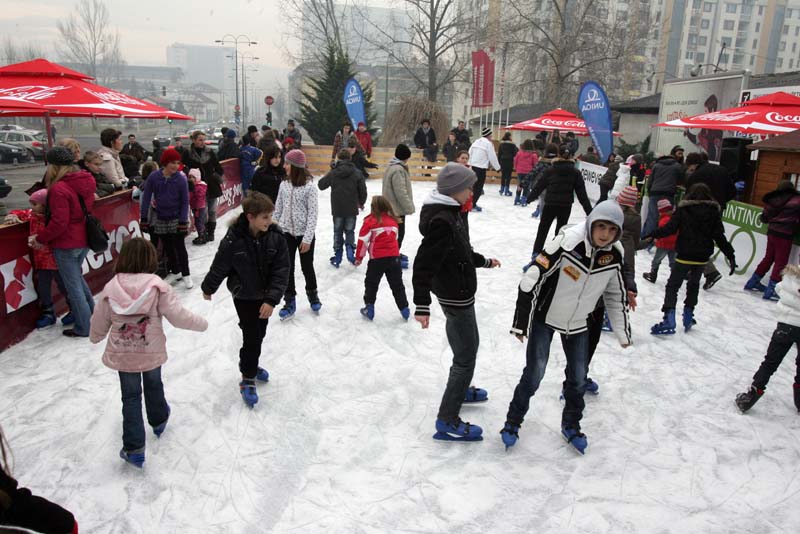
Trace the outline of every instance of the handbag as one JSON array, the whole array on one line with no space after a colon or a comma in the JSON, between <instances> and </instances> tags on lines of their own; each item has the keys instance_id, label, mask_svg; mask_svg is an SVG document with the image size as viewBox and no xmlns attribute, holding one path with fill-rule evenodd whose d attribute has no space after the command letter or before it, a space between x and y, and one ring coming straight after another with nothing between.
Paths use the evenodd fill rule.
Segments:
<instances>
[{"instance_id":1,"label":"handbag","mask_svg":"<svg viewBox=\"0 0 800 534\"><path fill-rule=\"evenodd\" d=\"M104 252L108 249L109 236L98 219L87 211L82 195L78 194L78 198L85 218L87 241L89 248L96 253Z\"/></svg>"}]
</instances>

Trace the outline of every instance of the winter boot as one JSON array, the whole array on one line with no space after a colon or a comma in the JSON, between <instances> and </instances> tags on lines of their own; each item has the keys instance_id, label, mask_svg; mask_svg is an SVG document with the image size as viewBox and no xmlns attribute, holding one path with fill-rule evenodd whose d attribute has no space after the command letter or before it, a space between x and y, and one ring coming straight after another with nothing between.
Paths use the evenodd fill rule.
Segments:
<instances>
[{"instance_id":1,"label":"winter boot","mask_svg":"<svg viewBox=\"0 0 800 534\"><path fill-rule=\"evenodd\" d=\"M213 242L215 239L214 233L215 235L216 222L208 222L206 225L206 230L205 237L207 242Z\"/></svg>"},{"instance_id":2,"label":"winter boot","mask_svg":"<svg viewBox=\"0 0 800 534\"><path fill-rule=\"evenodd\" d=\"M406 307L400 310L401 315L405 321L408 321L410 317L410 308Z\"/></svg>"},{"instance_id":3,"label":"winter boot","mask_svg":"<svg viewBox=\"0 0 800 534\"><path fill-rule=\"evenodd\" d=\"M56 322L56 317L54 313L52 308L43 310L42 316L36 320L35 324L37 329L42 329L54 325Z\"/></svg>"},{"instance_id":4,"label":"winter boot","mask_svg":"<svg viewBox=\"0 0 800 534\"><path fill-rule=\"evenodd\" d=\"M649 282L654 284L655 282L656 284L657 277L657 273L650 272L647 272L643 273L643 278Z\"/></svg>"},{"instance_id":5,"label":"winter boot","mask_svg":"<svg viewBox=\"0 0 800 534\"><path fill-rule=\"evenodd\" d=\"M312 311L318 314L321 309L322 305L319 299L317 291L313 291L307 293L307 294Z\"/></svg>"},{"instance_id":6,"label":"winter boot","mask_svg":"<svg viewBox=\"0 0 800 534\"><path fill-rule=\"evenodd\" d=\"M330 262L334 267L339 268L340 265L342 261L342 254L343 254L341 249L339 249L334 251L334 256L330 257Z\"/></svg>"},{"instance_id":7,"label":"winter boot","mask_svg":"<svg viewBox=\"0 0 800 534\"><path fill-rule=\"evenodd\" d=\"M265 369L261 367L257 367L257 373L255 379L260 382L264 382L265 383L269 381L269 372Z\"/></svg>"},{"instance_id":8,"label":"winter boot","mask_svg":"<svg viewBox=\"0 0 800 534\"><path fill-rule=\"evenodd\" d=\"M504 426L504 427L500 432L502 440L505 445L506 450L515 445L519 438L519 432L520 426L513 423L507 421Z\"/></svg>"},{"instance_id":9,"label":"winter boot","mask_svg":"<svg viewBox=\"0 0 800 534\"><path fill-rule=\"evenodd\" d=\"M484 402L488 400L488 392L484 389L471 386L470 385L465 394L464 403L473 403Z\"/></svg>"},{"instance_id":10,"label":"winter boot","mask_svg":"<svg viewBox=\"0 0 800 534\"><path fill-rule=\"evenodd\" d=\"M171 412L171 408L167 404L167 418L161 423L153 427L153 431L156 437L160 437L164 432L168 422Z\"/></svg>"},{"instance_id":11,"label":"winter boot","mask_svg":"<svg viewBox=\"0 0 800 534\"><path fill-rule=\"evenodd\" d=\"M354 265L355 263L355 247L352 245L347 244L345 246L347 259L350 263Z\"/></svg>"},{"instance_id":12,"label":"winter boot","mask_svg":"<svg viewBox=\"0 0 800 534\"><path fill-rule=\"evenodd\" d=\"M675 334L675 309L671 309L664 312L664 316L662 322L655 325L651 328L651 334L654 335Z\"/></svg>"},{"instance_id":13,"label":"winter boot","mask_svg":"<svg viewBox=\"0 0 800 534\"><path fill-rule=\"evenodd\" d=\"M562 425L562 429L561 431L563 436L567 441L573 447L581 454L585 454L585 450L589 444L586 436L580 432L580 429L570 425Z\"/></svg>"},{"instance_id":14,"label":"winter boot","mask_svg":"<svg viewBox=\"0 0 800 534\"><path fill-rule=\"evenodd\" d=\"M197 245L198 246L206 244L208 241L205 233L201 234L199 234L192 242L193 245Z\"/></svg>"},{"instance_id":15,"label":"winter boot","mask_svg":"<svg viewBox=\"0 0 800 534\"><path fill-rule=\"evenodd\" d=\"M683 311L683 315L682 320L685 332L689 332L694 325L696 325L696 321L694 318L694 312L693 314L694 309L691 307L685 307Z\"/></svg>"},{"instance_id":16,"label":"winter boot","mask_svg":"<svg viewBox=\"0 0 800 534\"><path fill-rule=\"evenodd\" d=\"M240 388L240 392L243 399L245 403L252 409L258 401L258 396L255 385L255 379L243 379L239 384Z\"/></svg>"},{"instance_id":17,"label":"winter boot","mask_svg":"<svg viewBox=\"0 0 800 534\"><path fill-rule=\"evenodd\" d=\"M122 459L134 466L141 469L145 460L145 454L143 449L139 452L128 452L121 448L119 455Z\"/></svg>"},{"instance_id":18,"label":"winter boot","mask_svg":"<svg viewBox=\"0 0 800 534\"><path fill-rule=\"evenodd\" d=\"M800 412L800 383L797 383L793 384L793 393L794 403L798 411L799 414Z\"/></svg>"},{"instance_id":19,"label":"winter boot","mask_svg":"<svg viewBox=\"0 0 800 534\"><path fill-rule=\"evenodd\" d=\"M605 311L604 316L603 324L601 328L602 331L613 332L613 328L610 322L610 321L607 311L606 313Z\"/></svg>"},{"instance_id":20,"label":"winter boot","mask_svg":"<svg viewBox=\"0 0 800 534\"><path fill-rule=\"evenodd\" d=\"M738 394L735 401L737 406L742 413L746 413L760 398L764 394L764 390L760 390L751 385L749 389L745 392ZM797 389L795 389L795 398L797 401Z\"/></svg>"},{"instance_id":21,"label":"winter boot","mask_svg":"<svg viewBox=\"0 0 800 534\"><path fill-rule=\"evenodd\" d=\"M374 304L364 304L366 305L362 308L360 310L361 315L371 321L374 319Z\"/></svg>"},{"instance_id":22,"label":"winter boot","mask_svg":"<svg viewBox=\"0 0 800 534\"><path fill-rule=\"evenodd\" d=\"M286 300L283 308L279 312L279 317L281 321L284 321L290 319L295 315L296 309L296 301L293 297L291 300Z\"/></svg>"},{"instance_id":23,"label":"winter boot","mask_svg":"<svg viewBox=\"0 0 800 534\"><path fill-rule=\"evenodd\" d=\"M409 265L409 259L407 255L401 254L400 255L400 260L401 268L405 270L408 269Z\"/></svg>"},{"instance_id":24,"label":"winter boot","mask_svg":"<svg viewBox=\"0 0 800 534\"><path fill-rule=\"evenodd\" d=\"M770 280L764 291L763 298L765 300L779 301L779 298L775 290L776 284L777 286L778 281L774 280Z\"/></svg>"},{"instance_id":25,"label":"winter boot","mask_svg":"<svg viewBox=\"0 0 800 534\"><path fill-rule=\"evenodd\" d=\"M434 439L446 441L478 441L482 440L482 427L461 421L459 417L455 422L448 423L440 419L436 419L436 428L437 432L433 435Z\"/></svg>"},{"instance_id":26,"label":"winter boot","mask_svg":"<svg viewBox=\"0 0 800 534\"><path fill-rule=\"evenodd\" d=\"M761 282L762 277L754 273L747 282L744 287L744 290L751 291L764 292L766 288Z\"/></svg>"}]
</instances>

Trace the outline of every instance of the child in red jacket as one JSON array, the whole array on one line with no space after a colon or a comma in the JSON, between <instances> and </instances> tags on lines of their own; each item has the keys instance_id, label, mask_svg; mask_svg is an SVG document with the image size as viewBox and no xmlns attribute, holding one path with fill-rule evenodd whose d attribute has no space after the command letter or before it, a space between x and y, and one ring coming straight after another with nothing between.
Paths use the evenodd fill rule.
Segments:
<instances>
[{"instance_id":1,"label":"child in red jacket","mask_svg":"<svg viewBox=\"0 0 800 534\"><path fill-rule=\"evenodd\" d=\"M402 278L398 238L399 225L388 200L384 197L379 195L372 198L370 215L365 218L359 233L359 240L356 252L355 266L360 265L368 250L371 257L368 264L365 282L364 307L360 311L362 315L371 321L374 317L374 306L379 286L382 278L385 274L403 319L408 320L410 316L410 312Z\"/></svg>"},{"instance_id":2,"label":"child in red jacket","mask_svg":"<svg viewBox=\"0 0 800 534\"><path fill-rule=\"evenodd\" d=\"M676 255L675 249L677 238L677 232L675 234L655 240L656 252L652 260L650 272L643 273L643 277L648 281L652 283L656 282L659 267L665 256L668 258L670 269L673 267ZM669 200L664 198L658 201L657 206L659 214L658 228L667 224L672 216L674 210L672 205Z\"/></svg>"}]
</instances>

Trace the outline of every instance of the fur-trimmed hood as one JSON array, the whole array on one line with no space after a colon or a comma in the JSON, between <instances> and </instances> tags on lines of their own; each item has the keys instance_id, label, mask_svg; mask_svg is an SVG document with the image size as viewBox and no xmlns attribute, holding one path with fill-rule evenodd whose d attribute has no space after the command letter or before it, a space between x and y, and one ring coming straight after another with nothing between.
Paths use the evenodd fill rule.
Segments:
<instances>
[{"instance_id":1,"label":"fur-trimmed hood","mask_svg":"<svg viewBox=\"0 0 800 534\"><path fill-rule=\"evenodd\" d=\"M713 206L717 211L722 211L719 203L714 200L683 200L679 203L678 207L686 207L699 206L701 205L711 207Z\"/></svg>"}]
</instances>

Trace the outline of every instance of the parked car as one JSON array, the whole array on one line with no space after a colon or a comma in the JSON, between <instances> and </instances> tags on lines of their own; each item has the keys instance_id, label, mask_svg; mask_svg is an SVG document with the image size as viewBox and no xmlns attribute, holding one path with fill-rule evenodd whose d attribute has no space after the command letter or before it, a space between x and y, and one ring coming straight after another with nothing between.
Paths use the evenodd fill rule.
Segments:
<instances>
[{"instance_id":1,"label":"parked car","mask_svg":"<svg viewBox=\"0 0 800 534\"><path fill-rule=\"evenodd\" d=\"M26 149L22 146L0 143L0 162L6 163L21 162L29 160L29 155Z\"/></svg>"},{"instance_id":2,"label":"parked car","mask_svg":"<svg viewBox=\"0 0 800 534\"><path fill-rule=\"evenodd\" d=\"M4 131L11 130L23 130L27 129L23 126L15 124L6 124L1 126L0 125L0 130Z\"/></svg>"},{"instance_id":3,"label":"parked car","mask_svg":"<svg viewBox=\"0 0 800 534\"><path fill-rule=\"evenodd\" d=\"M163 129L158 131L156 135L154 136L153 140L158 140L161 147L165 147L169 146L172 142L172 137L170 134L170 130L166 129Z\"/></svg>"},{"instance_id":4,"label":"parked car","mask_svg":"<svg viewBox=\"0 0 800 534\"><path fill-rule=\"evenodd\" d=\"M27 151L30 159L44 159L46 140L42 132L30 130L9 130L5 131L0 131L0 142L5 143L12 144L24 147Z\"/></svg>"}]
</instances>

